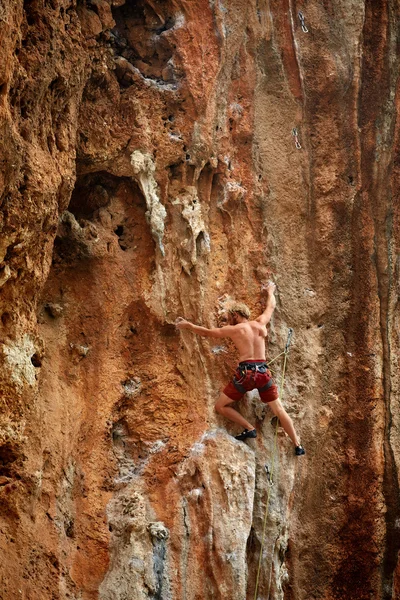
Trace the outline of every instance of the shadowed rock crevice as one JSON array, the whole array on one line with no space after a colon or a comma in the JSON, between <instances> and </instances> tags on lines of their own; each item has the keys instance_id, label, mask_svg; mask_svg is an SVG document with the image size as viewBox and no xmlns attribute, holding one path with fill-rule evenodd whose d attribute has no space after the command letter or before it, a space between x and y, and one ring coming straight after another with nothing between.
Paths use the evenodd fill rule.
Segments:
<instances>
[{"instance_id":1,"label":"shadowed rock crevice","mask_svg":"<svg viewBox=\"0 0 400 600\"><path fill-rule=\"evenodd\" d=\"M81 260L93 258L99 258L112 251L116 241L121 250L125 251L138 248L143 237L141 231L146 221L146 204L141 192L135 182L126 177L117 177L106 172L97 172L78 177L68 208L61 216L54 245L53 264L71 264L75 260Z\"/></svg>"},{"instance_id":2,"label":"shadowed rock crevice","mask_svg":"<svg viewBox=\"0 0 400 600\"><path fill-rule=\"evenodd\" d=\"M183 16L175 12L170 14L171 7L168 2L160 2L156 4L143 0L133 3L127 3L113 9L113 15L117 26L111 30L110 35L111 44L116 53L117 76L122 86L128 86L134 82L135 74L140 74L143 78L153 81L159 85L171 84L176 85L179 77L174 59L176 45L169 35L173 28L181 26L183 21Z\"/></svg>"},{"instance_id":3,"label":"shadowed rock crevice","mask_svg":"<svg viewBox=\"0 0 400 600\"><path fill-rule=\"evenodd\" d=\"M0 445L0 475L7 477L12 477L14 470L14 464L20 457L19 451L18 447L13 445L9 443L4 443L6 444Z\"/></svg>"},{"instance_id":4,"label":"shadowed rock crevice","mask_svg":"<svg viewBox=\"0 0 400 600\"><path fill-rule=\"evenodd\" d=\"M92 173L77 178L68 209L77 218L93 218L95 212L109 204L110 200L110 194L114 194L121 180L105 172Z\"/></svg>"}]
</instances>

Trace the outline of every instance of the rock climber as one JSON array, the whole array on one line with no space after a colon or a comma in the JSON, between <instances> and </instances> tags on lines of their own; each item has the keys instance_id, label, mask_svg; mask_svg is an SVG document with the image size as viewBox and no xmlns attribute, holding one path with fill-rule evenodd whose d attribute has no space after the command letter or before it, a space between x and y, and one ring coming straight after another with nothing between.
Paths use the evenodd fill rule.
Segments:
<instances>
[{"instance_id":1,"label":"rock climber","mask_svg":"<svg viewBox=\"0 0 400 600\"><path fill-rule=\"evenodd\" d=\"M268 404L295 446L295 455L304 455L305 451L295 430L292 420L283 407L278 396L278 388L273 382L266 360L265 342L267 335L266 326L269 322L276 306L275 292L276 286L271 281L264 288L267 299L264 312L255 320L250 320L250 312L246 304L235 302L230 305L228 311L228 325L211 329L196 325L180 317L176 321L176 327L181 330L186 329L200 336L216 338L231 338L239 353L239 363L233 378L223 390L215 406L216 411L231 421L244 427L244 431L235 437L242 442L247 438L257 438L256 429L236 410L229 405L234 402L240 400L245 393L256 388L260 395L261 401Z\"/></svg>"}]
</instances>

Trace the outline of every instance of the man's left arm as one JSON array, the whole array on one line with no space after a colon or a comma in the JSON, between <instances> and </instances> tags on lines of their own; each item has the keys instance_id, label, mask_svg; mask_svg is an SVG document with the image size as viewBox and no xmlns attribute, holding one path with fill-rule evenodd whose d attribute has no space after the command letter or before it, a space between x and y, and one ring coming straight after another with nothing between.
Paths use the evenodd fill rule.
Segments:
<instances>
[{"instance_id":1,"label":"man's left arm","mask_svg":"<svg viewBox=\"0 0 400 600\"><path fill-rule=\"evenodd\" d=\"M233 328L233 326L226 326L219 328L208 328L196 325L186 320L179 316L175 323L178 329L186 329L191 331L194 333L203 337L222 338L231 336Z\"/></svg>"}]
</instances>

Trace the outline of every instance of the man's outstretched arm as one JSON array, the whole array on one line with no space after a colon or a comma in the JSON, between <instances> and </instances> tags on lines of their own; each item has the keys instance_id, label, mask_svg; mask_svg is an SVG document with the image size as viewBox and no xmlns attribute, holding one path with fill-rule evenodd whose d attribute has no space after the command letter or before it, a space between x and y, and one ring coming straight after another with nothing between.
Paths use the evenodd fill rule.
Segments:
<instances>
[{"instance_id":1,"label":"man's outstretched arm","mask_svg":"<svg viewBox=\"0 0 400 600\"><path fill-rule=\"evenodd\" d=\"M265 290L267 299L266 303L266 307L264 311L256 320L258 322L265 325L269 322L275 309L276 305L276 301L274 293L276 288L275 284L273 282L269 282L261 289Z\"/></svg>"},{"instance_id":2,"label":"man's outstretched arm","mask_svg":"<svg viewBox=\"0 0 400 600\"><path fill-rule=\"evenodd\" d=\"M226 326L219 328L208 328L196 325L186 320L181 317L178 317L175 324L178 329L185 329L189 330L198 335L205 337L219 338L230 337L233 330L234 326Z\"/></svg>"}]
</instances>

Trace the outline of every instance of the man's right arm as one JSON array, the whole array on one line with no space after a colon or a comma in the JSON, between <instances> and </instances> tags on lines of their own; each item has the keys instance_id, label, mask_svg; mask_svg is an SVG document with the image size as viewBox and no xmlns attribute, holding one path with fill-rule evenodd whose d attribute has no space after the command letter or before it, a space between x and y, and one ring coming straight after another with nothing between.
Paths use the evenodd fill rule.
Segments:
<instances>
[{"instance_id":1,"label":"man's right arm","mask_svg":"<svg viewBox=\"0 0 400 600\"><path fill-rule=\"evenodd\" d=\"M275 284L271 282L267 282L269 283L264 287L267 296L266 307L264 311L256 320L258 322L262 324L262 325L266 325L270 320L275 309L276 305L276 301L274 293L276 288Z\"/></svg>"}]
</instances>

